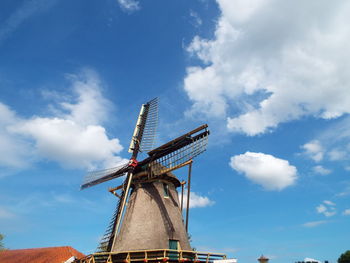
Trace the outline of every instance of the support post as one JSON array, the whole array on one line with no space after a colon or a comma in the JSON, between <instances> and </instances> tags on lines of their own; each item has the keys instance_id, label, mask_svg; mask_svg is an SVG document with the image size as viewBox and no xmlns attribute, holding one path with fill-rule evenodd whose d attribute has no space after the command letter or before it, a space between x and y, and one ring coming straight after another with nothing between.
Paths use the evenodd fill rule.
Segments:
<instances>
[{"instance_id":1,"label":"support post","mask_svg":"<svg viewBox=\"0 0 350 263\"><path fill-rule=\"evenodd\" d=\"M186 231L188 234L188 228L189 212L190 195L191 181L192 164L192 162L189 163L188 178L187 195L187 199L186 216Z\"/></svg>"},{"instance_id":2,"label":"support post","mask_svg":"<svg viewBox=\"0 0 350 263\"><path fill-rule=\"evenodd\" d=\"M183 204L184 190L184 184L187 182L183 181L181 183L181 207L180 205L181 209L181 214L183 211Z\"/></svg>"}]
</instances>

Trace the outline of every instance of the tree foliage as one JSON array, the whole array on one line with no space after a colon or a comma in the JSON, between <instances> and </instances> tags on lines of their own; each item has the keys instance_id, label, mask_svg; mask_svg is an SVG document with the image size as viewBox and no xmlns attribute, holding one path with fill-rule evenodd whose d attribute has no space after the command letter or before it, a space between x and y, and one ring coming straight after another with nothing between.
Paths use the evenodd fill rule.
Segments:
<instances>
[{"instance_id":1,"label":"tree foliage","mask_svg":"<svg viewBox=\"0 0 350 263\"><path fill-rule=\"evenodd\" d=\"M1 233L0 235L0 251L5 249L3 242L4 237Z\"/></svg>"},{"instance_id":2,"label":"tree foliage","mask_svg":"<svg viewBox=\"0 0 350 263\"><path fill-rule=\"evenodd\" d=\"M347 251L340 255L340 257L338 259L338 263L350 263L350 250L347 250Z\"/></svg>"}]
</instances>

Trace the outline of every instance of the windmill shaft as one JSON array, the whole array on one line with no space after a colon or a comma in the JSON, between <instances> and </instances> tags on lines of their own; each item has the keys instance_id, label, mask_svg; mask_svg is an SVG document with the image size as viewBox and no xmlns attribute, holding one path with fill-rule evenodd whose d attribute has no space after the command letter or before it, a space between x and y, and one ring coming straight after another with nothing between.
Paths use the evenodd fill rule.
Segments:
<instances>
[{"instance_id":1,"label":"windmill shaft","mask_svg":"<svg viewBox=\"0 0 350 263\"><path fill-rule=\"evenodd\" d=\"M142 104L139 115L137 121L132 138L129 149L129 152L132 152L133 154L132 158L135 158L134 153L139 151L140 144L142 137L143 131L148 113L148 109L149 105L145 104Z\"/></svg>"},{"instance_id":2,"label":"windmill shaft","mask_svg":"<svg viewBox=\"0 0 350 263\"><path fill-rule=\"evenodd\" d=\"M129 148L129 152L136 152L133 150L140 151L149 150L152 148L158 122L158 99L156 98L142 105L132 139ZM134 155L133 158L137 158Z\"/></svg>"}]
</instances>

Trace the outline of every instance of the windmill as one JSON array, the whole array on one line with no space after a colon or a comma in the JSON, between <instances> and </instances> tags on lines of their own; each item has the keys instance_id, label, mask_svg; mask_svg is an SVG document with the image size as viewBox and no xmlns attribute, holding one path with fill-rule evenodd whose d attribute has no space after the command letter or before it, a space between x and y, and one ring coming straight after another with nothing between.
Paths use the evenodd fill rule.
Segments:
<instances>
[{"instance_id":1,"label":"windmill","mask_svg":"<svg viewBox=\"0 0 350 263\"><path fill-rule=\"evenodd\" d=\"M156 98L142 105L130 144L129 151L131 155L129 162L114 168L88 173L80 189L84 189L126 175L124 182L118 187L112 188L108 190L119 198L112 220L99 246L99 252L115 252L135 250L164 249L176 249L191 250L187 235L190 192L190 186L192 159L205 151L209 133L208 126L205 124L152 150L158 121L158 99ZM185 226L182 217L184 186L185 182L181 182L170 172L185 166L189 166L187 188L187 209ZM137 160L138 153L148 151L148 157L141 161ZM176 189L181 186L182 191L181 196L181 204L180 206Z\"/></svg>"}]
</instances>

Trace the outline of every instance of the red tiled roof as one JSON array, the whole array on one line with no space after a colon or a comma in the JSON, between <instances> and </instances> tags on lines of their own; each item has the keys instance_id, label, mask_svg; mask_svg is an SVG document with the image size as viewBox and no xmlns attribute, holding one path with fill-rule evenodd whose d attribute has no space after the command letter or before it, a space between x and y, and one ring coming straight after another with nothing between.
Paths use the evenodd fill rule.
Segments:
<instances>
[{"instance_id":1,"label":"red tiled roof","mask_svg":"<svg viewBox=\"0 0 350 263\"><path fill-rule=\"evenodd\" d=\"M80 258L86 256L73 248L69 246L65 246L63 247L54 247L38 248L24 249L10 250L0 251L0 262L3 263L60 263L64 262L73 256Z\"/></svg>"}]
</instances>

